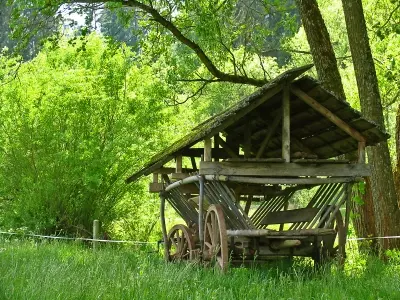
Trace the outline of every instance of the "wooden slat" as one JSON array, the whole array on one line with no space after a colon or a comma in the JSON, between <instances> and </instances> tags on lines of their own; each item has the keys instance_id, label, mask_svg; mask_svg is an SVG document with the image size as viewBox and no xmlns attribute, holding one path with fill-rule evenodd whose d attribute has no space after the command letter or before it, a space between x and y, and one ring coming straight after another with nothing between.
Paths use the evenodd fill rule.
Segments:
<instances>
[{"instance_id":1,"label":"wooden slat","mask_svg":"<svg viewBox=\"0 0 400 300\"><path fill-rule=\"evenodd\" d=\"M286 163L254 163L248 162L244 163L234 162L201 162L199 173L202 175L213 175L236 176L271 176L276 177L281 176L283 177L287 176L291 177L296 176L330 176L337 177L346 176L359 177L370 176L370 171L368 166L363 164L308 164Z\"/></svg>"},{"instance_id":2,"label":"wooden slat","mask_svg":"<svg viewBox=\"0 0 400 300\"><path fill-rule=\"evenodd\" d=\"M262 220L260 224L262 225L277 224L294 223L301 222L311 222L320 209L316 208L303 208L301 209L296 209L292 210L280 211L269 212Z\"/></svg>"}]
</instances>

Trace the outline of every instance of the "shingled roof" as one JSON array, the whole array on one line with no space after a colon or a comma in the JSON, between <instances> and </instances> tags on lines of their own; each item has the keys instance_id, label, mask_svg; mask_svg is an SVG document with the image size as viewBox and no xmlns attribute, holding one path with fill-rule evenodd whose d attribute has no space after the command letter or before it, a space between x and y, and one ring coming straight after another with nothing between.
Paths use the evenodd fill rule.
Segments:
<instances>
[{"instance_id":1,"label":"shingled roof","mask_svg":"<svg viewBox=\"0 0 400 300\"><path fill-rule=\"evenodd\" d=\"M252 152L256 152L262 142L266 130L276 115L280 112L282 100L282 87L288 85L300 89L307 94L359 132L365 137L367 145L372 146L386 139L390 136L378 127L375 123L362 117L361 113L353 108L345 101L338 98L332 93L324 89L319 82L308 76L295 80L313 65L308 65L303 67L293 69L285 72L269 82L250 95L224 111L212 117L195 127L185 136L154 156L141 169L125 180L129 183L144 175L148 175L184 151L205 138L209 138L218 133L229 136L241 147L245 141L245 127L250 124L252 135ZM301 151L305 148L310 150L320 158L330 158L357 150L358 142L295 95L291 95L290 104L292 152ZM267 158L280 157L281 153L281 133L278 129L273 136L264 152L263 157Z\"/></svg>"}]
</instances>

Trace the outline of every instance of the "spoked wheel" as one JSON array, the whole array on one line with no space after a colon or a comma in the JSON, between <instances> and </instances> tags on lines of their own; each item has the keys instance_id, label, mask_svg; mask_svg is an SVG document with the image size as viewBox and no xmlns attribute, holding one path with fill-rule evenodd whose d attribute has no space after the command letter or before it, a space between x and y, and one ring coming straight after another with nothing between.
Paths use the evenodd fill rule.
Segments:
<instances>
[{"instance_id":1,"label":"spoked wheel","mask_svg":"<svg viewBox=\"0 0 400 300\"><path fill-rule=\"evenodd\" d=\"M168 234L168 238L166 248L167 250L165 254L166 261L180 261L187 260L191 259L191 254L195 247L194 238L190 229L186 226L182 224L179 224L172 227Z\"/></svg>"},{"instance_id":2,"label":"spoked wheel","mask_svg":"<svg viewBox=\"0 0 400 300\"><path fill-rule=\"evenodd\" d=\"M228 246L227 239L226 226L222 208L220 205L211 205L208 210L205 219L204 234L203 257L204 260L214 262L216 266L220 267L222 271L226 271L228 266Z\"/></svg>"}]
</instances>

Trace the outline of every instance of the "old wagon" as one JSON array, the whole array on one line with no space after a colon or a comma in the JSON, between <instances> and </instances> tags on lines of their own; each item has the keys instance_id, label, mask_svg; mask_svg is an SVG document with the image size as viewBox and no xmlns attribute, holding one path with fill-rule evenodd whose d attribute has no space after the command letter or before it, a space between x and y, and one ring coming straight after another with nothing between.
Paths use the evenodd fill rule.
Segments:
<instances>
[{"instance_id":1,"label":"old wagon","mask_svg":"<svg viewBox=\"0 0 400 300\"><path fill-rule=\"evenodd\" d=\"M285 72L230 108L200 124L187 135L156 155L140 170L126 180L131 182L144 175L153 174L153 180L150 184L149 191L160 195L160 211L166 260L198 260L215 263L225 271L229 262L261 261L273 258L298 256L311 257L317 264L337 256L343 260L350 213L352 186L370 174L365 157L365 148L387 139L388 135L372 122L367 120L347 103L326 90L315 80L307 76L296 79L312 66L306 66ZM165 217L166 200L183 219L185 224L176 224L167 232ZM290 204L293 197L302 191L303 197L309 196L304 207L294 207Z\"/></svg>"}]
</instances>

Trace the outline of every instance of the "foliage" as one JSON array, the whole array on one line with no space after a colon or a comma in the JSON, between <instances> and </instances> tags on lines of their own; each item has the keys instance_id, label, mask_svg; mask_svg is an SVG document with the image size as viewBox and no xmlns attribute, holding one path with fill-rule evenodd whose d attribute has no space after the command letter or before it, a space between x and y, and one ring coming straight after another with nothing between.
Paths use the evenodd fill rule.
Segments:
<instances>
[{"instance_id":1,"label":"foliage","mask_svg":"<svg viewBox=\"0 0 400 300\"><path fill-rule=\"evenodd\" d=\"M169 117L164 107L157 99L162 91L157 80L151 81L151 70L131 67L135 56L125 47L111 52L98 37L91 36L86 46L86 51L77 51L79 44L75 47L62 42L55 51L48 47L33 60L22 65L18 74L18 79L0 87L2 129L0 135L2 150L0 154L0 180L4 222L10 227L26 226L32 230L50 233L61 232L88 235L93 219L100 219L108 231L113 221L118 220L122 213L116 206L131 191L137 190L136 185L125 185L124 180L131 170L141 164L146 157L137 153L147 152L148 156L164 142L156 130ZM7 73L12 62L2 57L3 78L7 81ZM143 200L136 205L148 205Z\"/></svg>"}]
</instances>

